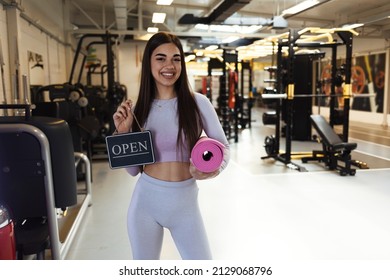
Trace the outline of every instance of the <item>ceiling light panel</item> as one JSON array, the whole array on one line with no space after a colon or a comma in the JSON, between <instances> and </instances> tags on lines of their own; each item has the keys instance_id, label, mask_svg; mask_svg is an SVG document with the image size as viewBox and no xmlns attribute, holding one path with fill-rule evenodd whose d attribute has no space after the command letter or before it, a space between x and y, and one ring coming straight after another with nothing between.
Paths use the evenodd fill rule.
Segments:
<instances>
[{"instance_id":1,"label":"ceiling light panel","mask_svg":"<svg viewBox=\"0 0 390 280\"><path fill-rule=\"evenodd\" d=\"M173 1L174 0L157 0L156 4L159 5L171 5Z\"/></svg>"},{"instance_id":2,"label":"ceiling light panel","mask_svg":"<svg viewBox=\"0 0 390 280\"><path fill-rule=\"evenodd\" d=\"M292 15L297 14L314 6L319 4L321 2L317 0L307 0L302 2L301 2L294 6L283 11L282 12L281 14L282 16L287 15Z\"/></svg>"},{"instance_id":3,"label":"ceiling light panel","mask_svg":"<svg viewBox=\"0 0 390 280\"><path fill-rule=\"evenodd\" d=\"M152 22L155 23L164 23L166 17L166 13L153 13Z\"/></svg>"},{"instance_id":4,"label":"ceiling light panel","mask_svg":"<svg viewBox=\"0 0 390 280\"><path fill-rule=\"evenodd\" d=\"M160 30L156 27L148 27L147 30L148 33L156 33Z\"/></svg>"}]
</instances>

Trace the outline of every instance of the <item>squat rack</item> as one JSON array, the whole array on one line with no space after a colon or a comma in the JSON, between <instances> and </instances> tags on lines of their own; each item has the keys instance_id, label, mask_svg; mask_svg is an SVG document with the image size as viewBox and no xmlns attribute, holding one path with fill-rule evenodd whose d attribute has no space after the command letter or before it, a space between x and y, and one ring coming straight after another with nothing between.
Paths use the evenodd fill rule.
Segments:
<instances>
[{"instance_id":1,"label":"squat rack","mask_svg":"<svg viewBox=\"0 0 390 280\"><path fill-rule=\"evenodd\" d=\"M271 157L282 162L292 168L301 171L307 170L303 167L291 162L292 124L293 111L292 109L294 97L294 58L296 47L315 48L331 48L332 52L332 68L330 112L330 122L333 127L335 116L335 84L337 49L338 46L345 45L346 49L345 74L345 81L343 91L344 104L343 111L343 133L342 137L343 141L348 142L350 99L352 96L351 74L352 58L352 46L353 36L358 33L351 29L332 29L306 28L299 31L293 29L275 38L278 40L277 65L277 76L276 87L278 94L273 95L276 100L276 126L275 137L272 144L273 146L268 155L261 158L263 159ZM285 128L286 144L285 154L280 154L279 150L280 146L280 128L281 99L284 95L286 104L286 124ZM282 49L288 47L287 72L287 94L284 94L284 85L281 78L283 74L282 63L283 54ZM342 42L338 42L333 38L332 34L337 34ZM266 141L270 139L267 136L265 145L270 144ZM305 35L306 33L314 34L316 35ZM301 97L311 97L306 95ZM328 39L324 41L317 40ZM316 95L311 96L316 98Z\"/></svg>"}]
</instances>

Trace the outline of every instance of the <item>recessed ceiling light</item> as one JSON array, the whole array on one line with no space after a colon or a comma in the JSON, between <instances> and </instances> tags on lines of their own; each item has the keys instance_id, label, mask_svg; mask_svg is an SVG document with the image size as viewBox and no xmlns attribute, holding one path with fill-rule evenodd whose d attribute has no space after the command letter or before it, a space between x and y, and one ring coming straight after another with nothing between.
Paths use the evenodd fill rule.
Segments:
<instances>
[{"instance_id":1,"label":"recessed ceiling light","mask_svg":"<svg viewBox=\"0 0 390 280\"><path fill-rule=\"evenodd\" d=\"M160 30L156 27L148 27L147 30L148 33L156 33Z\"/></svg>"},{"instance_id":2,"label":"recessed ceiling light","mask_svg":"<svg viewBox=\"0 0 390 280\"><path fill-rule=\"evenodd\" d=\"M159 5L172 5L170 4L174 1L172 0L157 0L156 4Z\"/></svg>"},{"instance_id":3,"label":"recessed ceiling light","mask_svg":"<svg viewBox=\"0 0 390 280\"><path fill-rule=\"evenodd\" d=\"M165 21L166 13L153 13L152 22L155 23L163 23Z\"/></svg>"},{"instance_id":4,"label":"recessed ceiling light","mask_svg":"<svg viewBox=\"0 0 390 280\"><path fill-rule=\"evenodd\" d=\"M321 3L317 0L307 0L302 2L301 2L294 6L283 11L282 12L281 14L282 16L287 15L292 15L297 14L310 8Z\"/></svg>"}]
</instances>

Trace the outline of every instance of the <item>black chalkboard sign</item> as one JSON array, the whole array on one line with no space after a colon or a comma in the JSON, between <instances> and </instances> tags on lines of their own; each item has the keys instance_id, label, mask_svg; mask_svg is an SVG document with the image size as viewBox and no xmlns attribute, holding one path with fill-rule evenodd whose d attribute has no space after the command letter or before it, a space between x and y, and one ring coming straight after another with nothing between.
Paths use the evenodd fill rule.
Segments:
<instances>
[{"instance_id":1,"label":"black chalkboard sign","mask_svg":"<svg viewBox=\"0 0 390 280\"><path fill-rule=\"evenodd\" d=\"M109 159L110 167L113 169L126 167L139 165L150 164L155 162L154 150L153 147L152 136L150 131L145 131L141 132L126 133L109 136L106 137L106 145Z\"/></svg>"}]
</instances>

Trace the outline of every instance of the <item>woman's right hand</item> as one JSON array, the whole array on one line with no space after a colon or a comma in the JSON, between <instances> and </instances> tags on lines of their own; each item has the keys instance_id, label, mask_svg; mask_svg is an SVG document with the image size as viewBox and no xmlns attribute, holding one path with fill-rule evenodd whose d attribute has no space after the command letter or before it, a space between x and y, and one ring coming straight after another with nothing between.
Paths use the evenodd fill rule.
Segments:
<instances>
[{"instance_id":1,"label":"woman's right hand","mask_svg":"<svg viewBox=\"0 0 390 280\"><path fill-rule=\"evenodd\" d=\"M131 111L133 105L132 100L128 99L128 100L122 102L118 107L116 111L113 115L114 125L115 123L116 131L119 133L126 133L131 131L131 129L134 117Z\"/></svg>"}]
</instances>

